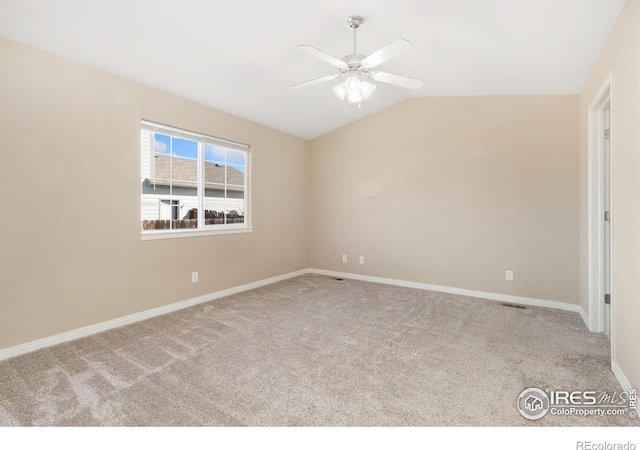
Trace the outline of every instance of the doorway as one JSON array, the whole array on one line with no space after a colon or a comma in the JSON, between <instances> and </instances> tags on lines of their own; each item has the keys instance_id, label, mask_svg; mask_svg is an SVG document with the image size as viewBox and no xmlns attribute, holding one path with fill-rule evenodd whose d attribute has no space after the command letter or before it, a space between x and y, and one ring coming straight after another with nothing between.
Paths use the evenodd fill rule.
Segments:
<instances>
[{"instance_id":1,"label":"doorway","mask_svg":"<svg viewBox=\"0 0 640 450\"><path fill-rule=\"evenodd\" d=\"M613 195L613 169L615 134L614 125L614 112L612 96L613 82L613 73L611 72L589 106L589 144L588 173L589 179L588 192L588 221L589 305L589 329L594 332L602 333L612 336L615 323L613 311L615 307L613 259L614 226Z\"/></svg>"},{"instance_id":2,"label":"doorway","mask_svg":"<svg viewBox=\"0 0 640 450\"><path fill-rule=\"evenodd\" d=\"M611 139L611 117L610 100L604 107L602 111L602 118L604 127L602 147L602 152L603 174L602 179L603 229L603 261L602 261L604 297L604 334L610 336L611 332L611 273L612 263L611 254L612 250L611 243L611 153L610 143Z\"/></svg>"}]
</instances>

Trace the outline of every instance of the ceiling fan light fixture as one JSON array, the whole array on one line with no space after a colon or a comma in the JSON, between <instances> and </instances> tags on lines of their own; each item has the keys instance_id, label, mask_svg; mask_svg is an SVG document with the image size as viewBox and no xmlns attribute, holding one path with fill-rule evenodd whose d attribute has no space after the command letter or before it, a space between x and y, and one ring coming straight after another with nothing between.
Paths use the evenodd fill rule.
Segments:
<instances>
[{"instance_id":1,"label":"ceiling fan light fixture","mask_svg":"<svg viewBox=\"0 0 640 450\"><path fill-rule=\"evenodd\" d=\"M350 103L360 103L364 98L364 97L361 92L357 91L355 92L348 93L347 97L347 101Z\"/></svg>"},{"instance_id":2,"label":"ceiling fan light fixture","mask_svg":"<svg viewBox=\"0 0 640 450\"><path fill-rule=\"evenodd\" d=\"M347 79L344 83L345 88L349 94L354 94L360 91L360 87L361 85L360 81L357 77L353 76L352 76L348 78Z\"/></svg>"},{"instance_id":3,"label":"ceiling fan light fixture","mask_svg":"<svg viewBox=\"0 0 640 450\"><path fill-rule=\"evenodd\" d=\"M365 99L368 99L376 89L376 85L375 84L364 81L362 82L361 83L361 91Z\"/></svg>"},{"instance_id":4,"label":"ceiling fan light fixture","mask_svg":"<svg viewBox=\"0 0 640 450\"><path fill-rule=\"evenodd\" d=\"M347 92L343 84L345 83L341 83L336 86L333 89L337 96L342 100L344 100L347 94Z\"/></svg>"},{"instance_id":5,"label":"ceiling fan light fixture","mask_svg":"<svg viewBox=\"0 0 640 450\"><path fill-rule=\"evenodd\" d=\"M333 88L334 91L341 100L346 100L350 103L358 103L370 97L376 88L376 85L373 84L366 81L361 81L357 76L352 76Z\"/></svg>"}]
</instances>

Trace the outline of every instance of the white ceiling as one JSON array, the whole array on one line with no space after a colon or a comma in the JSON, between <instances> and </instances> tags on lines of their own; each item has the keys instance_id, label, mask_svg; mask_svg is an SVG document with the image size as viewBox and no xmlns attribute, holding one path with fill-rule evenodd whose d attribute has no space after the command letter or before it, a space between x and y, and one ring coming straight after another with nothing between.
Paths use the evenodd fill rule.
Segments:
<instances>
[{"instance_id":1,"label":"white ceiling","mask_svg":"<svg viewBox=\"0 0 640 450\"><path fill-rule=\"evenodd\" d=\"M313 138L413 96L509 95L514 94L572 94L580 91L626 0L224 0L0 0L0 35L104 71L130 79L303 138ZM297 50L297 44L309 44L340 58L351 53L352 33L345 20L354 13L366 18L358 33L358 52L367 55L400 37L410 40L416 48L378 67L384 71L424 79L426 84L417 92L379 83L376 92L357 109L340 101L331 90L336 80L297 91L289 90L290 85L335 72L334 67Z\"/></svg>"}]
</instances>

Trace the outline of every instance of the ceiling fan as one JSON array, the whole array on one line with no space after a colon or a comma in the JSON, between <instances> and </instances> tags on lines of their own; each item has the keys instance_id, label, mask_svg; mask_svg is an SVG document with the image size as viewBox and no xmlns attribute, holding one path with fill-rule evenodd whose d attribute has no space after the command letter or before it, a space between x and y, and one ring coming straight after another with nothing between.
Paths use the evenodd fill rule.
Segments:
<instances>
[{"instance_id":1,"label":"ceiling fan","mask_svg":"<svg viewBox=\"0 0 640 450\"><path fill-rule=\"evenodd\" d=\"M362 17L353 15L346 20L353 31L353 53L340 59L309 45L298 45L298 49L312 56L316 57L337 67L338 73L328 75L290 86L294 90L310 86L339 78L347 78L333 89L338 97L351 103L359 103L370 96L376 88L375 84L365 81L369 79L411 89L418 89L424 84L423 80L372 70L381 64L413 48L410 41L400 38L368 56L357 55L356 40L356 31L364 21Z\"/></svg>"}]
</instances>

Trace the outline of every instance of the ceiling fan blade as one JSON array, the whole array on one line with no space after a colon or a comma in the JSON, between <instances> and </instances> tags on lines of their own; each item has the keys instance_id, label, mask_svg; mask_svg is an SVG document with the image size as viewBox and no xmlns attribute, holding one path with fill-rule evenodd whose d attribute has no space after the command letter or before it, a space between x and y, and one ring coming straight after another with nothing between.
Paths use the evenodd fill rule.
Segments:
<instances>
[{"instance_id":1,"label":"ceiling fan blade","mask_svg":"<svg viewBox=\"0 0 640 450\"><path fill-rule=\"evenodd\" d=\"M384 72L374 72L369 75L373 80L378 81L411 89L418 89L423 86L424 81L419 79L412 78L388 73Z\"/></svg>"},{"instance_id":2,"label":"ceiling fan blade","mask_svg":"<svg viewBox=\"0 0 640 450\"><path fill-rule=\"evenodd\" d=\"M334 79L338 77L340 75L336 74L332 74L307 81L290 86L290 89L296 90L302 88L310 86Z\"/></svg>"},{"instance_id":3,"label":"ceiling fan blade","mask_svg":"<svg viewBox=\"0 0 640 450\"><path fill-rule=\"evenodd\" d=\"M412 42L402 38L400 38L363 59L361 63L368 68L373 68L413 48Z\"/></svg>"},{"instance_id":4,"label":"ceiling fan blade","mask_svg":"<svg viewBox=\"0 0 640 450\"><path fill-rule=\"evenodd\" d=\"M333 65L337 67L346 67L346 63L343 61L329 54L309 45L300 45L296 48L310 55L320 59Z\"/></svg>"}]
</instances>

